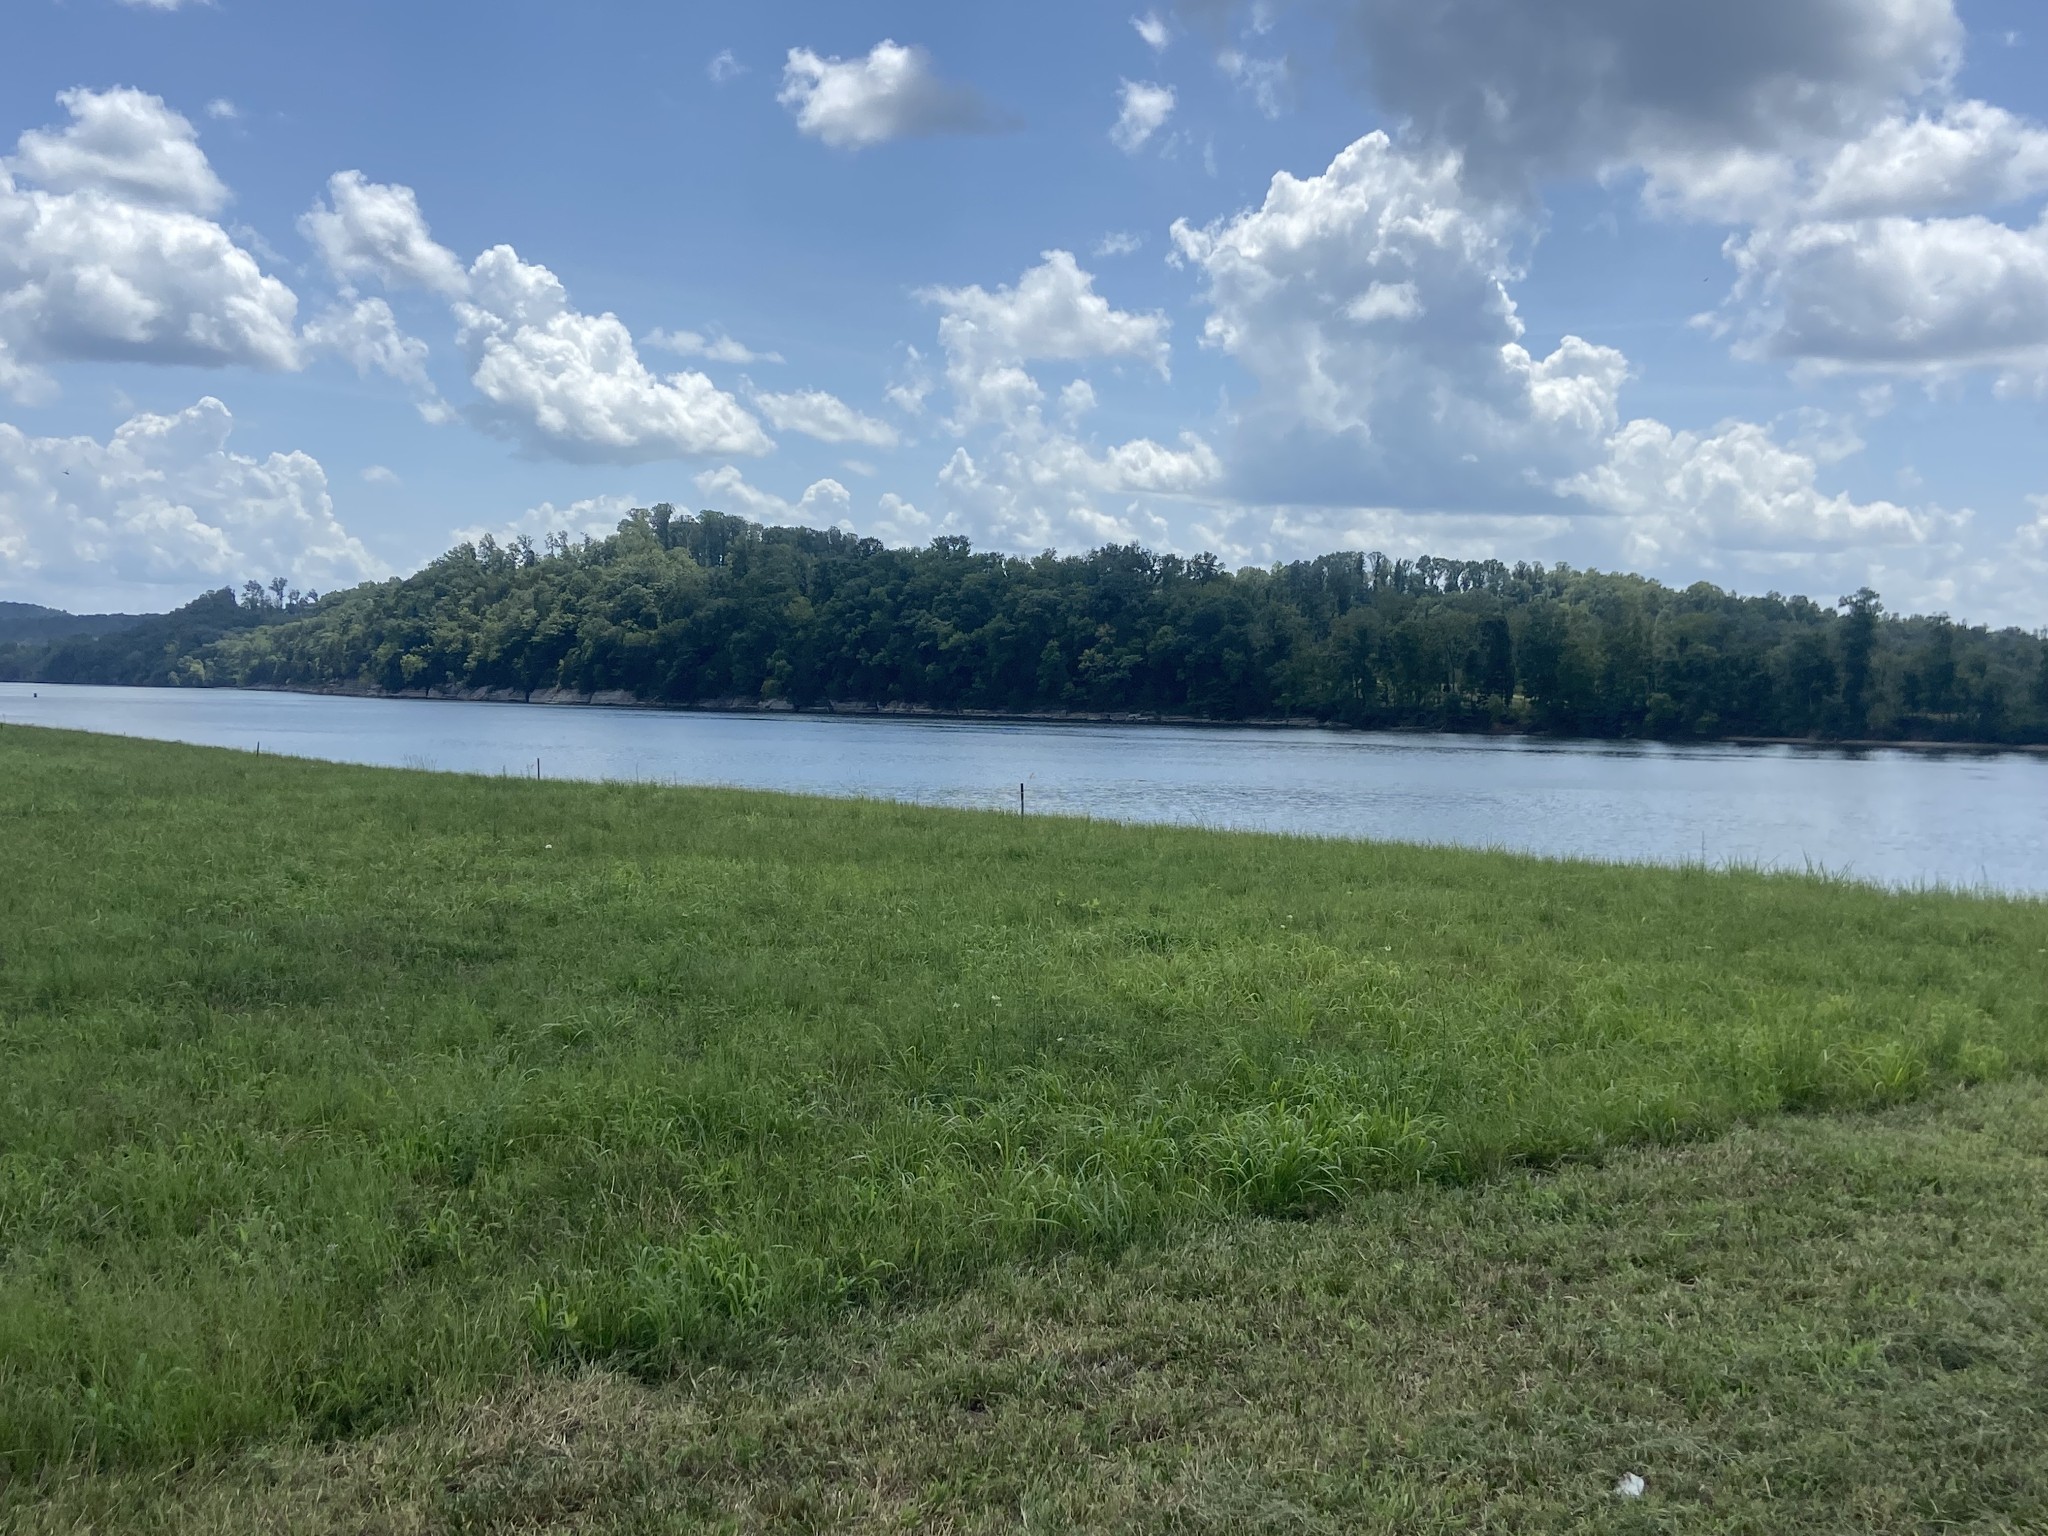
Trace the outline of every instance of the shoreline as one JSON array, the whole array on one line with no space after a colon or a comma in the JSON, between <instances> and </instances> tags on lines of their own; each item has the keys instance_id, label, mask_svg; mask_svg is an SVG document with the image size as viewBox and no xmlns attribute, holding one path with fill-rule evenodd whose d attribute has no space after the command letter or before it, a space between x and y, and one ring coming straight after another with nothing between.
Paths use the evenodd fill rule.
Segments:
<instances>
[{"instance_id":1,"label":"shoreline","mask_svg":"<svg viewBox=\"0 0 2048 1536\"><path fill-rule=\"evenodd\" d=\"M1142 711L1025 711L938 707L900 702L830 701L811 706L736 697L679 702L645 699L626 690L510 689L412 689L392 691L351 684L307 685L104 685L22 680L15 687L150 687L166 692L256 692L328 697L531 705L562 708L597 708L669 713L813 716L991 724L1156 726L1182 728L1324 731L1342 734L1427 735L1496 739L1513 738L1532 743L1649 745L1672 747L1786 747L1833 753L1888 751L1936 754L2048 756L2048 744L1896 739L1730 736L1671 738L1643 736L1576 736L1507 728L1463 729L1447 726L1386 725L1360 726L1299 715L1232 719Z\"/></svg>"},{"instance_id":2,"label":"shoreline","mask_svg":"<svg viewBox=\"0 0 2048 1536\"><path fill-rule=\"evenodd\" d=\"M2011 753L2048 757L2048 743L1737 736L1670 738L1639 736L1574 736L1498 727L1483 729L1404 725L1359 726L1302 716L1258 717L1231 719L1141 711L1017 711L967 708L953 709L899 702L832 701L810 706L733 697L681 702L646 700L626 690L598 690L588 693L559 688L533 689L386 690L340 684L319 686L249 686L220 690L402 700L526 704L553 707L607 708L672 713L816 716L929 720L935 722L1151 726L1219 729L1318 730L1347 734L1404 734L1517 739L1542 743L1609 743L1672 746L1794 747L1829 752L1899 751L1983 755Z\"/></svg>"}]
</instances>

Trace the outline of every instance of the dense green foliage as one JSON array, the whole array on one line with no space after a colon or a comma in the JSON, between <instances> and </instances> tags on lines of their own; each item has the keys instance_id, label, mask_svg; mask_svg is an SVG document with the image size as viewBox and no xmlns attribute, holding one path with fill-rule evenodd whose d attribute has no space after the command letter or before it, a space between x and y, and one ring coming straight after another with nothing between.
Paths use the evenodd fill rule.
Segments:
<instances>
[{"instance_id":1,"label":"dense green foliage","mask_svg":"<svg viewBox=\"0 0 2048 1536\"><path fill-rule=\"evenodd\" d=\"M950 710L1148 713L1227 719L1305 717L1357 726L1512 727L1588 735L2048 741L2048 642L2033 634L1886 615L1873 592L1831 606L1797 597L1738 598L1704 583L1679 592L1639 577L1484 561L1396 561L1354 553L1232 573L1210 557L1184 559L1123 547L1027 560L973 552L957 537L911 551L832 530L766 528L714 513L682 518L665 506L632 517L603 542L462 546L411 577L357 588L299 608L218 593L146 630L104 641L0 652L0 676L44 680L530 694L546 688L672 703L903 704Z\"/></svg>"},{"instance_id":2,"label":"dense green foliage","mask_svg":"<svg viewBox=\"0 0 2048 1536\"><path fill-rule=\"evenodd\" d=\"M22 1536L234 1531L239 1536L536 1536L775 1536L1102 1532L1218 1536L1912 1536L2048 1531L2048 1179L2048 1090L2018 1080L1941 1094L1875 1115L1777 1117L1717 1140L1458 1186L1389 1190L1321 1222L1237 1221L1106 1261L1085 1255L1005 1269L935 1307L854 1316L755 1367L645 1385L610 1372L528 1378L365 1441L281 1443L202 1459L176 1476L136 1468L67 1479L20 1508ZM1639 1501L1611 1491L1627 1471L1647 1476Z\"/></svg>"},{"instance_id":3,"label":"dense green foliage","mask_svg":"<svg viewBox=\"0 0 2048 1536\"><path fill-rule=\"evenodd\" d=\"M777 1340L856 1311L946 1295L1012 1261L1121 1250L1236 1214L1307 1215L1385 1188L1454 1182L1639 1141L1681 1142L1784 1107L1885 1103L1944 1080L2048 1067L2048 908L2036 902L1882 890L1803 877L1554 863L1495 854L1135 827L720 791L482 779L365 769L7 727L0 747L0 1466L38 1477L83 1463L147 1465L266 1435L356 1435L525 1373L601 1363L646 1377L775 1354Z\"/></svg>"},{"instance_id":4,"label":"dense green foliage","mask_svg":"<svg viewBox=\"0 0 2048 1536\"><path fill-rule=\"evenodd\" d=\"M109 634L138 624L153 616L118 614L75 614L33 604L0 601L0 646L17 644L42 645L65 639Z\"/></svg>"}]
</instances>

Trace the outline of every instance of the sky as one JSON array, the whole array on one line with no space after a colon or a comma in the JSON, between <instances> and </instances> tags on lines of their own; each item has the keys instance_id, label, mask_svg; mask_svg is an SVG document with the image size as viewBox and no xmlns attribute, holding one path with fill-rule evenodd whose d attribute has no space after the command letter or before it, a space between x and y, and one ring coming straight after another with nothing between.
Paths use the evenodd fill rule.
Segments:
<instances>
[{"instance_id":1,"label":"sky","mask_svg":"<svg viewBox=\"0 0 2048 1536\"><path fill-rule=\"evenodd\" d=\"M1019 554L1126 543L1256 565L1343 549L1555 562L1831 600L1868 583L1896 610L2048 626L2048 20L2036 0L1433 0L1183 0L1183 4L697 3L189 0L12 0L0 97L0 597L93 611L163 608L254 577L321 591L410 571L462 539L606 533L630 507L666 502L919 544L947 534Z\"/></svg>"}]
</instances>

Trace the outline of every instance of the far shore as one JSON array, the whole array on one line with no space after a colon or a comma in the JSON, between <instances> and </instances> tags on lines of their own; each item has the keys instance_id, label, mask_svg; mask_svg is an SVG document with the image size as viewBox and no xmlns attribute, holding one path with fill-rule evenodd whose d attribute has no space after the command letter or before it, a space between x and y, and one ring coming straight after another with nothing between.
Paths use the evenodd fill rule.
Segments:
<instances>
[{"instance_id":1,"label":"far shore","mask_svg":"<svg viewBox=\"0 0 2048 1536\"><path fill-rule=\"evenodd\" d=\"M1810 737L1706 736L1681 738L1565 736L1502 728L1460 728L1453 726L1357 726L1303 716L1230 719L1141 711L1017 711L940 708L903 702L827 701L802 707L784 699L713 698L687 702L644 699L626 690L510 689L414 689L391 691L359 685L335 684L318 686L238 685L217 690L386 699L524 704L672 712L756 715L813 715L987 723L1070 724L1251 729L1319 730L1355 734L1480 736L1550 742L1614 742L1685 746L1792 747L1826 751L1898 751L1940 753L2048 755L2048 744L1904 739L1841 739ZM101 686L50 683L32 686Z\"/></svg>"}]
</instances>

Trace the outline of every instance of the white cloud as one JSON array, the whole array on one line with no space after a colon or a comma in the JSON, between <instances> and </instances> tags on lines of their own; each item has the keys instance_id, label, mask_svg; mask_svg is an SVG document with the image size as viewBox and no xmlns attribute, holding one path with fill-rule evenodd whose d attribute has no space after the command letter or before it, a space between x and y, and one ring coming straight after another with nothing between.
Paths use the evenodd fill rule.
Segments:
<instances>
[{"instance_id":1,"label":"white cloud","mask_svg":"<svg viewBox=\"0 0 2048 1536\"><path fill-rule=\"evenodd\" d=\"M171 13L187 7L200 8L212 5L215 0L121 0L122 3L132 8Z\"/></svg>"},{"instance_id":2,"label":"white cloud","mask_svg":"<svg viewBox=\"0 0 2048 1536\"><path fill-rule=\"evenodd\" d=\"M906 346L904 359L896 377L885 390L885 399L904 414L915 417L924 414L924 403L933 386L931 376L922 353L913 346Z\"/></svg>"},{"instance_id":3,"label":"white cloud","mask_svg":"<svg viewBox=\"0 0 2048 1536\"><path fill-rule=\"evenodd\" d=\"M683 356L700 357L716 362L742 365L762 362L781 363L785 360L778 352L753 350L721 331L714 330L710 335L690 330L667 330L657 329L643 338L644 344L671 351Z\"/></svg>"},{"instance_id":4,"label":"white cloud","mask_svg":"<svg viewBox=\"0 0 2048 1536\"><path fill-rule=\"evenodd\" d=\"M208 102L205 110L208 116L218 121L234 121L239 119L241 114L234 102L224 97L217 97Z\"/></svg>"},{"instance_id":5,"label":"white cloud","mask_svg":"<svg viewBox=\"0 0 2048 1536\"><path fill-rule=\"evenodd\" d=\"M1717 316L1702 317L1722 333L1735 333L1741 356L1780 358L1812 371L1873 370L1936 376L1979 367L1998 370L2006 387L2034 387L2048 378L2048 222L2015 227L1981 211L2039 198L2048 188L2048 130L1981 101L1962 101L1913 115L1896 109L1854 137L1807 154L1736 152L1653 166L1645 192L1653 207L1691 217L1750 224L1723 246L1738 275Z\"/></svg>"},{"instance_id":6,"label":"white cloud","mask_svg":"<svg viewBox=\"0 0 2048 1536\"><path fill-rule=\"evenodd\" d=\"M14 173L56 194L90 193L127 205L202 214L216 213L230 198L199 146L191 123L156 96L124 87L97 93L83 88L64 91L56 98L70 113L73 121L62 130L31 130L20 135L16 155L5 164Z\"/></svg>"},{"instance_id":7,"label":"white cloud","mask_svg":"<svg viewBox=\"0 0 2048 1536\"><path fill-rule=\"evenodd\" d=\"M1547 357L1531 355L1508 285L1518 274L1513 245L1525 230L1517 208L1469 193L1453 153L1408 151L1377 132L1350 145L1318 176L1276 175L1261 206L1199 230L1180 220L1172 229L1179 256L1200 270L1209 307L1203 342L1236 358L1261 385L1241 418L1236 490L1250 502L1512 510L1547 506L1551 481L1596 462L1617 421L1617 396L1628 369L1621 353L1567 335Z\"/></svg>"},{"instance_id":8,"label":"white cloud","mask_svg":"<svg viewBox=\"0 0 2048 1536\"><path fill-rule=\"evenodd\" d=\"M299 365L295 295L205 214L227 197L182 118L142 92L70 92L61 98L74 116L70 129L23 134L18 155L0 165L0 382L19 398L49 392L39 362L83 359L291 369Z\"/></svg>"},{"instance_id":9,"label":"white cloud","mask_svg":"<svg viewBox=\"0 0 2048 1536\"><path fill-rule=\"evenodd\" d=\"M1631 421L1613 437L1608 462L1568 480L1559 489L1626 520L1622 551L1639 568L1668 568L1681 559L1713 558L1717 554L1768 553L1782 556L1830 546L1923 545L1952 520L1882 501L1858 504L1845 494L1826 495L1817 488L1815 458L1779 443L1765 427L1743 422L1725 422L1709 433L1676 432L1656 420Z\"/></svg>"},{"instance_id":10,"label":"white cloud","mask_svg":"<svg viewBox=\"0 0 2048 1536\"><path fill-rule=\"evenodd\" d=\"M385 487L396 487L401 483L400 478L395 471L381 464L373 464L363 468L360 472L360 478L367 484Z\"/></svg>"},{"instance_id":11,"label":"white cloud","mask_svg":"<svg viewBox=\"0 0 2048 1536\"><path fill-rule=\"evenodd\" d=\"M794 431L827 443L852 444L884 449L895 448L900 440L897 431L886 422L864 415L831 394L818 390L805 390L786 393L757 393L751 398L773 426L781 430Z\"/></svg>"},{"instance_id":12,"label":"white cloud","mask_svg":"<svg viewBox=\"0 0 2048 1536\"><path fill-rule=\"evenodd\" d=\"M1219 53L1217 63L1221 72L1252 100L1260 112L1269 119L1278 119L1286 109L1292 87L1291 69L1285 58L1254 58L1235 48L1228 48Z\"/></svg>"},{"instance_id":13,"label":"white cloud","mask_svg":"<svg viewBox=\"0 0 2048 1536\"><path fill-rule=\"evenodd\" d=\"M1092 278L1068 251L1045 251L1041 264L1026 271L1015 286L988 291L979 286L927 289L919 296L943 311L938 334L948 359L948 380L955 394L956 420L966 426L982 420L1013 419L1043 394L1023 366L1033 361L1129 360L1148 364L1166 376L1170 352L1167 318L1161 313L1141 314L1116 310L1094 290Z\"/></svg>"},{"instance_id":14,"label":"white cloud","mask_svg":"<svg viewBox=\"0 0 2048 1536\"><path fill-rule=\"evenodd\" d=\"M746 72L747 66L739 62L731 48L725 48L714 56L706 66L706 74L714 84L721 85Z\"/></svg>"},{"instance_id":15,"label":"white cloud","mask_svg":"<svg viewBox=\"0 0 2048 1536\"><path fill-rule=\"evenodd\" d=\"M751 413L700 373L653 374L639 359L629 330L613 314L589 315L571 308L564 287L547 267L522 262L510 246L499 245L481 255L469 270L471 298L456 304L460 343L470 356L474 384L489 403L488 417L517 434L532 448L577 461L627 463L661 458L767 453L773 446Z\"/></svg>"},{"instance_id":16,"label":"white cloud","mask_svg":"<svg viewBox=\"0 0 2048 1536\"><path fill-rule=\"evenodd\" d=\"M1801 210L1806 216L1826 220L1953 211L1997 206L2032 198L2048 190L2048 130L1982 101L1954 103L1935 116L1890 116L1862 137L1843 144L1819 171L1818 183Z\"/></svg>"},{"instance_id":17,"label":"white cloud","mask_svg":"<svg viewBox=\"0 0 2048 1536\"><path fill-rule=\"evenodd\" d=\"M1104 235L1096 244L1093 254L1099 258L1113 258L1133 254L1143 245L1142 237L1132 232L1116 231Z\"/></svg>"},{"instance_id":18,"label":"white cloud","mask_svg":"<svg viewBox=\"0 0 2048 1536\"><path fill-rule=\"evenodd\" d=\"M759 522L829 526L844 518L851 505L851 494L841 482L827 477L811 484L794 504L750 484L736 466L728 465L698 473L693 483L709 508L743 516Z\"/></svg>"},{"instance_id":19,"label":"white cloud","mask_svg":"<svg viewBox=\"0 0 2048 1536\"><path fill-rule=\"evenodd\" d=\"M1895 110L1852 138L1808 142L1795 151L1721 146L1663 152L1646 162L1645 202L1658 213L1725 223L1781 227L1800 222L1948 213L2021 202L2048 191L2048 130L1980 100L1949 102L1935 113Z\"/></svg>"},{"instance_id":20,"label":"white cloud","mask_svg":"<svg viewBox=\"0 0 2048 1536\"><path fill-rule=\"evenodd\" d=\"M1167 376L1169 355L1166 316L1118 311L1093 289L1093 279L1068 252L1052 250L1011 287L932 289L919 295L940 309L939 334L953 408L948 426L963 433L990 427L994 440L972 450L962 443L939 476L940 520L919 513L921 531L965 531L984 543L1011 549L1038 549L1049 544L1166 537L1166 525L1144 502L1155 497L1183 498L1209 490L1222 475L1218 456L1200 436L1189 431L1172 448L1144 437L1100 450L1046 423L1041 408L1046 394L1028 366L1035 362L1129 361ZM1094 388L1086 379L1072 379L1060 390L1059 413L1069 429L1095 404Z\"/></svg>"},{"instance_id":21,"label":"white cloud","mask_svg":"<svg viewBox=\"0 0 2048 1536\"><path fill-rule=\"evenodd\" d=\"M1171 40L1171 31L1156 11L1149 11L1142 16L1131 18L1131 24L1145 44L1155 52L1164 52Z\"/></svg>"},{"instance_id":22,"label":"white cloud","mask_svg":"<svg viewBox=\"0 0 2048 1536\"><path fill-rule=\"evenodd\" d=\"M1563 0L1501 8L1491 0L1446 0L1424 7L1397 0L1337 0L1342 34L1383 111L1410 124L1411 139L1461 153L1466 184L1518 195L1556 174L1597 173L1612 180L1642 172L1645 203L1655 212L1746 227L1727 244L1739 277L1718 318L1748 356L1768 356L1823 370L1869 369L1936 374L1988 367L2007 388L2041 388L2048 313L2041 275L2043 229L1984 216L2048 194L2048 129L1986 102L1951 97L1966 35L1953 0L1731 0L1709 8Z\"/></svg>"},{"instance_id":23,"label":"white cloud","mask_svg":"<svg viewBox=\"0 0 2048 1536\"><path fill-rule=\"evenodd\" d=\"M551 534L565 534L572 538L602 539L612 534L631 511L648 504L633 496L612 494L580 499L560 508L547 500L503 525L474 524L452 530L447 537L454 543L479 543L487 536L506 546L523 537L539 545Z\"/></svg>"},{"instance_id":24,"label":"white cloud","mask_svg":"<svg viewBox=\"0 0 2048 1536\"><path fill-rule=\"evenodd\" d=\"M885 492L878 499L878 516L869 524L872 535L896 546L920 545L934 536L939 527L938 521L923 512L913 503L894 492Z\"/></svg>"},{"instance_id":25,"label":"white cloud","mask_svg":"<svg viewBox=\"0 0 2048 1536\"><path fill-rule=\"evenodd\" d=\"M330 272L343 284L370 277L389 288L418 286L449 297L462 294L468 281L456 254L434 241L410 186L370 183L359 170L346 170L329 177L327 203L317 202L299 221L299 230L321 255Z\"/></svg>"},{"instance_id":26,"label":"white cloud","mask_svg":"<svg viewBox=\"0 0 2048 1536\"><path fill-rule=\"evenodd\" d=\"M0 422L0 568L16 591L91 590L104 601L112 591L176 588L179 601L197 587L282 575L299 586L326 588L384 574L383 564L341 526L335 515L324 470L302 451L254 458L228 450L233 417L219 400L208 397L173 415L137 414L103 443L89 437L33 437Z\"/></svg>"},{"instance_id":27,"label":"white cloud","mask_svg":"<svg viewBox=\"0 0 2048 1536\"><path fill-rule=\"evenodd\" d=\"M361 377L379 372L405 385L412 392L423 419L438 425L454 420L454 411L443 401L426 370L427 344L401 330L388 303L380 297L334 306L307 325L302 337L308 349L329 351L350 363Z\"/></svg>"},{"instance_id":28,"label":"white cloud","mask_svg":"<svg viewBox=\"0 0 2048 1536\"><path fill-rule=\"evenodd\" d=\"M1780 357L1827 369L1874 369L1937 373L1972 366L1997 367L2015 379L2048 376L2048 216L2021 230L1978 216L1924 220L1895 217L1847 222L1814 222L1754 231L1728 245L1740 275L1730 303L1749 355Z\"/></svg>"},{"instance_id":29,"label":"white cloud","mask_svg":"<svg viewBox=\"0 0 2048 1536\"><path fill-rule=\"evenodd\" d=\"M1171 526L1149 502L1153 495L1187 496L1209 488L1220 470L1213 454L1200 439L1189 434L1177 450L1142 438L1098 455L1071 437L1030 430L1009 433L979 457L960 446L940 473L938 489L947 511L942 527L967 532L982 544L1017 551L1063 546L1142 542L1159 549L1176 547Z\"/></svg>"},{"instance_id":30,"label":"white cloud","mask_svg":"<svg viewBox=\"0 0 2048 1536\"><path fill-rule=\"evenodd\" d=\"M1127 154L1135 154L1172 116L1177 96L1171 87L1147 82L1126 81L1121 81L1119 114L1109 133L1112 143Z\"/></svg>"},{"instance_id":31,"label":"white cloud","mask_svg":"<svg viewBox=\"0 0 2048 1536\"><path fill-rule=\"evenodd\" d=\"M895 139L983 131L993 126L988 112L975 92L938 79L927 51L886 39L876 44L865 57L851 60L823 57L806 48L790 49L778 100L794 114L799 130L833 147L858 150Z\"/></svg>"}]
</instances>

